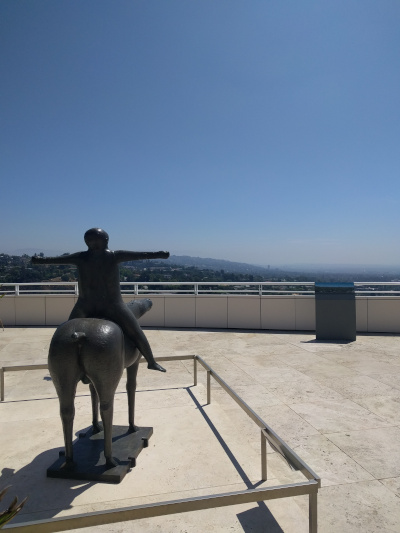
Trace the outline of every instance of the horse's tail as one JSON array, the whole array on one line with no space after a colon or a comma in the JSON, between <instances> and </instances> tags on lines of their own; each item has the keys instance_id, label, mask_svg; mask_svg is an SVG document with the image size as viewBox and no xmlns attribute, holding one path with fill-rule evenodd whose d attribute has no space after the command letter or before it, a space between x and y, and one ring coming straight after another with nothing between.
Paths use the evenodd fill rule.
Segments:
<instances>
[{"instance_id":1,"label":"horse's tail","mask_svg":"<svg viewBox=\"0 0 400 533\"><path fill-rule=\"evenodd\" d=\"M138 319L151 309L152 305L152 301L150 299L146 298L144 299L140 299L132 300L126 304L127 306L136 318Z\"/></svg>"},{"instance_id":2,"label":"horse's tail","mask_svg":"<svg viewBox=\"0 0 400 533\"><path fill-rule=\"evenodd\" d=\"M78 358L79 364L83 370L81 361L79 356L80 356L82 346L83 342L87 339L87 335L83 332L74 332L71 336L72 340L78 343ZM88 384L92 382L90 380L85 374L81 379L84 384Z\"/></svg>"},{"instance_id":3,"label":"horse's tail","mask_svg":"<svg viewBox=\"0 0 400 533\"><path fill-rule=\"evenodd\" d=\"M71 336L71 338L75 341L81 341L87 338L86 334L83 332L74 332Z\"/></svg>"}]
</instances>

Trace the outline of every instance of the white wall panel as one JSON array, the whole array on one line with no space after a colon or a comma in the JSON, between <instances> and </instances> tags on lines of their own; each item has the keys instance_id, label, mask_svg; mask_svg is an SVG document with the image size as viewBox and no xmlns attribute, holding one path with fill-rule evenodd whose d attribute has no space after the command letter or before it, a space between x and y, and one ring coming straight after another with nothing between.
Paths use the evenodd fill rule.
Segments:
<instances>
[{"instance_id":1,"label":"white wall panel","mask_svg":"<svg viewBox=\"0 0 400 533\"><path fill-rule=\"evenodd\" d=\"M15 298L16 316L16 326L26 326L33 325L42 326L46 325L46 316L45 312L46 300L46 296L19 296Z\"/></svg>"},{"instance_id":2,"label":"white wall panel","mask_svg":"<svg viewBox=\"0 0 400 533\"><path fill-rule=\"evenodd\" d=\"M369 299L365 297L356 298L356 332L368 332L368 301Z\"/></svg>"},{"instance_id":3,"label":"white wall panel","mask_svg":"<svg viewBox=\"0 0 400 533\"><path fill-rule=\"evenodd\" d=\"M312 296L297 297L294 297L295 311L295 329L302 331L315 331L316 326L315 303L315 298Z\"/></svg>"},{"instance_id":4,"label":"white wall panel","mask_svg":"<svg viewBox=\"0 0 400 533\"><path fill-rule=\"evenodd\" d=\"M261 298L261 329L271 329L275 330L284 329L295 330L296 321L295 318L295 308L294 297L290 296L270 296Z\"/></svg>"},{"instance_id":5,"label":"white wall panel","mask_svg":"<svg viewBox=\"0 0 400 533\"><path fill-rule=\"evenodd\" d=\"M400 300L392 297L372 297L368 299L368 332L387 332L400 333Z\"/></svg>"},{"instance_id":6,"label":"white wall panel","mask_svg":"<svg viewBox=\"0 0 400 533\"><path fill-rule=\"evenodd\" d=\"M45 307L46 315L46 325L57 326L62 323L68 320L70 314L76 301L76 297L72 295L68 296L50 296L46 297Z\"/></svg>"},{"instance_id":7,"label":"white wall panel","mask_svg":"<svg viewBox=\"0 0 400 533\"><path fill-rule=\"evenodd\" d=\"M5 296L2 298L0 298L0 318L4 326L16 326L16 316L15 301L15 297L11 296Z\"/></svg>"},{"instance_id":8,"label":"white wall panel","mask_svg":"<svg viewBox=\"0 0 400 533\"><path fill-rule=\"evenodd\" d=\"M260 298L256 296L238 296L228 296L228 328L249 329L260 329L261 325L260 318Z\"/></svg>"},{"instance_id":9,"label":"white wall panel","mask_svg":"<svg viewBox=\"0 0 400 533\"><path fill-rule=\"evenodd\" d=\"M196 297L194 296L173 296L165 298L165 327L196 327L195 312L195 301Z\"/></svg>"},{"instance_id":10,"label":"white wall panel","mask_svg":"<svg viewBox=\"0 0 400 533\"><path fill-rule=\"evenodd\" d=\"M228 328L228 300L227 296L218 296L210 295L208 296L197 296L196 301L196 327L207 328Z\"/></svg>"}]
</instances>

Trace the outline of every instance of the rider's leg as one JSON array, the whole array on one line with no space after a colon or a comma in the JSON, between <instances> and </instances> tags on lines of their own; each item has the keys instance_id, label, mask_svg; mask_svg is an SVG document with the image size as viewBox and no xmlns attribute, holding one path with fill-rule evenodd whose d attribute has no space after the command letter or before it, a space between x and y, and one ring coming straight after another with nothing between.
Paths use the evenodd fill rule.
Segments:
<instances>
[{"instance_id":1,"label":"rider's leg","mask_svg":"<svg viewBox=\"0 0 400 533\"><path fill-rule=\"evenodd\" d=\"M133 314L124 303L123 305L118 307L118 309L113 309L112 314L108 313L108 318L116 322L121 327L124 332L135 344L148 363L148 368L165 372L165 369L155 361L150 345L138 322Z\"/></svg>"}]
</instances>

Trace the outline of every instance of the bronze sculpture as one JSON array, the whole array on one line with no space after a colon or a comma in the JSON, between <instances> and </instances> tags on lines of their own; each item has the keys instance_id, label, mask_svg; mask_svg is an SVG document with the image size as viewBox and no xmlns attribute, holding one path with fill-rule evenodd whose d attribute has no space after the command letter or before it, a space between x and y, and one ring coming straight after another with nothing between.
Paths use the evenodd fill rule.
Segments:
<instances>
[{"instance_id":1,"label":"bronze sculpture","mask_svg":"<svg viewBox=\"0 0 400 533\"><path fill-rule=\"evenodd\" d=\"M124 369L127 368L127 381L129 424L127 434L134 434L139 430L134 423L134 410L137 372L141 352L148 362L148 368L165 372L164 368L155 361L150 345L139 324L137 319L151 308L151 300L135 300L126 305L121 296L118 264L125 261L156 258L169 258L169 252L148 252L112 251L108 249L108 234L100 228L92 228L86 232L84 238L89 250L56 257L32 257L33 264L72 264L78 267L79 296L68 321L58 327L51 341L48 360L49 368L59 399L65 446L65 464L47 469L50 477L75 477L79 479L103 479L97 475L86 477L86 473L76 472L69 475L64 473L75 469L72 440L75 396L77 383L81 380L90 385L93 417L93 435L102 430L98 421L99 402L104 431L104 453L106 461L105 468L112 469L118 465L112 455L113 411L114 395ZM152 433L152 428L141 428L147 430L145 441ZM136 455L142 450L136 445ZM127 457L133 461L135 457Z\"/></svg>"}]
</instances>

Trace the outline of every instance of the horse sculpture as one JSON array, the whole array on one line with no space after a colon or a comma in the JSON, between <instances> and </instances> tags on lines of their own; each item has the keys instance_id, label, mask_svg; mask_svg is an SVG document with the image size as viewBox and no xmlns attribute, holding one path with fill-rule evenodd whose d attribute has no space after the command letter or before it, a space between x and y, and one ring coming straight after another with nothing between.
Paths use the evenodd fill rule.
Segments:
<instances>
[{"instance_id":1,"label":"horse sculpture","mask_svg":"<svg viewBox=\"0 0 400 533\"><path fill-rule=\"evenodd\" d=\"M108 320L93 318L75 318L60 325L54 333L49 350L48 362L49 370L59 398L60 410L64 436L66 468L73 468L73 423L75 411L74 402L77 384L81 380L85 383L89 383L92 401L93 433L101 431L98 418L99 405L104 432L104 452L107 468L118 465L112 456L112 431L114 396L125 367L127 371L127 384L129 432L134 432L138 429L134 423L136 380L141 354L133 342L126 337L118 325ZM148 299L130 301L127 305L137 319L151 308L152 302Z\"/></svg>"}]
</instances>

